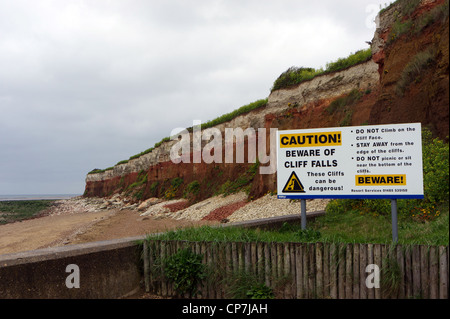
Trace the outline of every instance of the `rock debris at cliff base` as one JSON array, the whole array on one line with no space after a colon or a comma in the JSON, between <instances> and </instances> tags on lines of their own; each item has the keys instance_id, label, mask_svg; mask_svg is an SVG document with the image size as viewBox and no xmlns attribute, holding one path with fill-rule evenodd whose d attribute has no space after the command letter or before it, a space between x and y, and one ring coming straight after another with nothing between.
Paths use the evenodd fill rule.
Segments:
<instances>
[{"instance_id":1,"label":"rock debris at cliff base","mask_svg":"<svg viewBox=\"0 0 450 319\"><path fill-rule=\"evenodd\" d=\"M118 195L113 199L80 199L81 203L78 205L85 205L91 211L103 209L114 208L136 210L137 214L142 217L150 217L154 219L158 219L169 218L177 220L188 220L192 221L209 220L215 220L225 222L237 222L279 216L300 214L301 210L300 202L287 199L278 199L276 195L267 194L261 198L251 201L246 200L248 195L244 192L241 192L227 196L219 195L207 199L189 206L187 199L182 199L164 200L156 198L150 198L138 204L132 204L124 202ZM324 211L330 199L315 199L313 200L307 200L307 212Z\"/></svg>"},{"instance_id":2,"label":"rock debris at cliff base","mask_svg":"<svg viewBox=\"0 0 450 319\"><path fill-rule=\"evenodd\" d=\"M88 198L78 197L70 199L56 201L53 207L47 215L54 215L75 214L95 212L114 209L120 211L125 209L135 211L137 216L159 219L169 218L179 220L199 221L204 220L215 220L225 222L236 222L288 215L293 215L300 214L301 210L301 206L300 201L294 201L287 199L278 199L276 195L267 194L262 197L252 201L247 200L248 195L244 192L228 195L229 196L218 195L188 206L188 201L184 199L163 200L158 198L150 198L139 203L132 203L118 193L111 198ZM307 212L324 211L330 199L314 199L312 200L307 200Z\"/></svg>"}]
</instances>

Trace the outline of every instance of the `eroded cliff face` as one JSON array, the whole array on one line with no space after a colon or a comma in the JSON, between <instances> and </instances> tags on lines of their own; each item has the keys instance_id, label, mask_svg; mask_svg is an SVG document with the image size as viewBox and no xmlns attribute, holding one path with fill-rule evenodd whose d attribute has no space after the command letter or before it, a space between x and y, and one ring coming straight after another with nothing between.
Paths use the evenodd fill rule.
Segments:
<instances>
[{"instance_id":1,"label":"eroded cliff face","mask_svg":"<svg viewBox=\"0 0 450 319\"><path fill-rule=\"evenodd\" d=\"M177 187L175 196L181 196L185 187L193 181L199 181L200 189L195 199L202 199L212 196L223 184L241 179L240 184L248 184L251 189L251 196L257 197L276 187L276 174L259 174L259 170L254 174L247 173L254 163L248 161L248 139L245 139L244 150L244 163L225 163L225 128L253 129L258 140L258 129L263 128L266 135L266 154L270 154L270 128L301 128L314 126L318 127L336 125L338 117L324 113L323 108L337 97L347 94L352 90L368 91L377 87L379 80L376 63L369 61L345 70L317 77L292 88L275 91L269 96L267 105L235 118L228 122L215 126L221 132L222 142L222 150L221 163L193 163L193 143L191 143L191 155L189 163L172 163L170 156L170 150L179 141L167 141L150 153L143 155L124 164L117 165L112 169L105 172L87 175L86 182L85 196L110 196L116 193L126 193L137 200L155 196L164 197L171 187L171 180L178 178L183 180L181 187ZM202 150L209 141L202 140ZM193 142L193 132L188 138ZM234 154L237 154L234 143ZM271 163L262 163L267 165Z\"/></svg>"},{"instance_id":2,"label":"eroded cliff face","mask_svg":"<svg viewBox=\"0 0 450 319\"><path fill-rule=\"evenodd\" d=\"M371 109L368 124L420 122L431 130L435 136L448 140L449 130L449 27L448 8L448 1L442 0L425 0L408 16L402 16L401 7L397 4L382 14L380 26L376 31L372 46L373 60L379 65L380 83L380 90L375 102ZM409 26L409 31L399 35L395 34L395 23L404 27ZM414 72L407 73L412 68Z\"/></svg>"},{"instance_id":3,"label":"eroded cliff face","mask_svg":"<svg viewBox=\"0 0 450 319\"><path fill-rule=\"evenodd\" d=\"M419 32L412 34L404 34L393 41L389 39L393 26L401 17L398 6L392 5L379 16L380 22L372 41L373 60L369 61L338 72L320 76L291 88L274 91L269 95L267 105L217 126L224 138L225 128L253 128L257 134L259 128L265 128L267 153L270 148L269 128L284 129L294 129L356 125L419 122L430 128L435 135L445 139L448 134L449 85L448 52L448 15L429 24ZM192 152L190 163L173 163L170 159L170 150L177 141L167 141L150 153L101 173L87 175L86 180L85 196L107 197L117 193L122 193L137 201L152 197L174 196L178 198L190 190L186 187L191 183L196 182L198 191L188 196L192 201L208 198L221 188L247 185L251 197L256 198L270 191L276 190L276 174L260 174L253 163L248 163L246 154L244 163L225 163L225 141L222 139L222 163L192 163ZM402 86L403 92L399 93L398 84L402 79L404 71L415 55L428 50L434 54L412 82ZM425 0L411 15L415 21L437 6L442 5L442 0L433 1ZM246 139L244 149L248 152L248 139ZM203 141L202 146L208 143Z\"/></svg>"}]
</instances>

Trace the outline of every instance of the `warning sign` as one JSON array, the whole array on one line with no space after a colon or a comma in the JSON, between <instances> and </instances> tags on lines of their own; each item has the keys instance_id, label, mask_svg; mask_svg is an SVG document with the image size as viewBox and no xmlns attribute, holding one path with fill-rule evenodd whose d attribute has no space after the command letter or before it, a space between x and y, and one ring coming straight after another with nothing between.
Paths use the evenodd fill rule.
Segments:
<instances>
[{"instance_id":1,"label":"warning sign","mask_svg":"<svg viewBox=\"0 0 450 319\"><path fill-rule=\"evenodd\" d=\"M422 156L421 123L377 125L367 126L278 131L277 140L277 168L278 198L411 198L423 198Z\"/></svg>"},{"instance_id":2,"label":"warning sign","mask_svg":"<svg viewBox=\"0 0 450 319\"><path fill-rule=\"evenodd\" d=\"M283 192L288 193L305 193L304 188L301 182L297 176L294 171L293 171L290 176L283 189Z\"/></svg>"}]
</instances>

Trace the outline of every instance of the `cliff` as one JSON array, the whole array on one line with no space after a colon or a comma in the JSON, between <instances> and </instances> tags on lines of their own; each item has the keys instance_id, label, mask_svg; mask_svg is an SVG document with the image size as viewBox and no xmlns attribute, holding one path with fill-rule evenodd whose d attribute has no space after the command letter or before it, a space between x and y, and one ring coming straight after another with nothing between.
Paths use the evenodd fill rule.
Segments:
<instances>
[{"instance_id":1,"label":"cliff","mask_svg":"<svg viewBox=\"0 0 450 319\"><path fill-rule=\"evenodd\" d=\"M282 129L293 129L371 124L419 122L430 128L434 135L445 139L448 135L449 84L448 51L448 1L434 0L417 2L414 7L404 5L409 1L398 1L381 12L378 17L379 24L371 44L372 59L336 72L320 75L296 85L272 91L266 104L214 127L220 131L223 140L225 128L253 128L258 135L258 128L265 128L267 153L271 146L269 133L271 128ZM162 197L169 198L185 196L194 201L207 198L218 192L229 192L245 186L253 199L276 189L276 174L259 174L258 163L225 163L223 154L221 163L193 163L191 154L191 162L175 164L170 159L170 150L178 142L170 140L162 143L152 151L103 171L87 174L85 196L105 197L121 193L136 202L151 197ZM245 139L245 149L247 157L249 139ZM226 142L221 140L222 150L226 148ZM208 141L202 141L203 148ZM192 130L189 139L193 140Z\"/></svg>"}]
</instances>

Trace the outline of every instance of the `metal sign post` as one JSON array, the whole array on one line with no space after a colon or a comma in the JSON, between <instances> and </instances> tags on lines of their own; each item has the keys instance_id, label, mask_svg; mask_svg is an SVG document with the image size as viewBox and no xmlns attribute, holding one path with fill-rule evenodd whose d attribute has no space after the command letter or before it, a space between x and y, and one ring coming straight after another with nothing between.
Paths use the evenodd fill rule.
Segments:
<instances>
[{"instance_id":1,"label":"metal sign post","mask_svg":"<svg viewBox=\"0 0 450 319\"><path fill-rule=\"evenodd\" d=\"M306 229L307 218L306 217L306 199L301 199L301 229L304 230Z\"/></svg>"},{"instance_id":2,"label":"metal sign post","mask_svg":"<svg viewBox=\"0 0 450 319\"><path fill-rule=\"evenodd\" d=\"M397 208L397 199L391 199L391 209L392 229L392 235L393 241L396 245L398 242L398 227Z\"/></svg>"}]
</instances>

